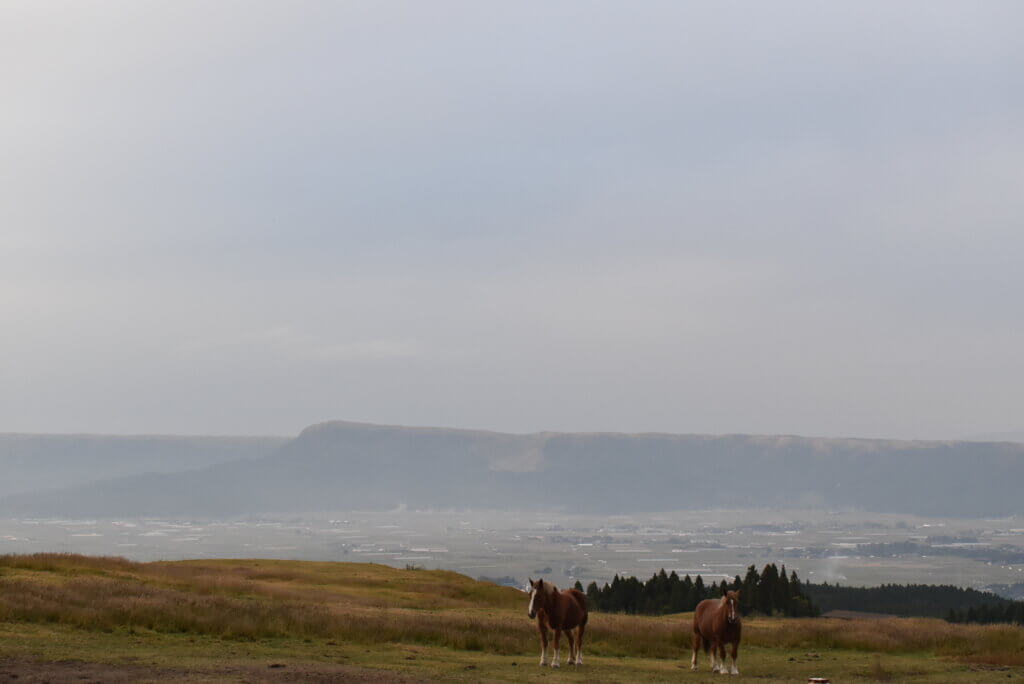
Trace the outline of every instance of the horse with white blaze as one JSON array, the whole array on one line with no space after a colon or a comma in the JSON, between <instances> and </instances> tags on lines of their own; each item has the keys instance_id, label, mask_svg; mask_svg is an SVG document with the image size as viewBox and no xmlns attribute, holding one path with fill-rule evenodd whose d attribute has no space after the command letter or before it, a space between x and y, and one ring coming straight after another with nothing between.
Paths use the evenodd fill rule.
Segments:
<instances>
[{"instance_id":1,"label":"horse with white blaze","mask_svg":"<svg viewBox=\"0 0 1024 684\"><path fill-rule=\"evenodd\" d=\"M569 654L566 664L583 665L582 646L583 636L588 617L586 594L576 589L572 589L561 591L552 583L539 579L535 582L530 578L530 599L528 615L531 620L536 617L541 639L542 648L540 666L547 666L548 628L554 631L554 648L553 657L550 664L553 669L559 667L559 649L560 635L564 632L569 644ZM575 641L572 632L575 628Z\"/></svg>"}]
</instances>

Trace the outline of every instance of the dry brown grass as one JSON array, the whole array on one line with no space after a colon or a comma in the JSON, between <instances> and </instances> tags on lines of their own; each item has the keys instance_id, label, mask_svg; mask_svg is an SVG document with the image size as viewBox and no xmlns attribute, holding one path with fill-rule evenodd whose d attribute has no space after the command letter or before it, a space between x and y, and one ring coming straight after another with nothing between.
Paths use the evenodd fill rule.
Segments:
<instances>
[{"instance_id":1,"label":"dry brown grass","mask_svg":"<svg viewBox=\"0 0 1024 684\"><path fill-rule=\"evenodd\" d=\"M90 556L62 553L38 553L34 554L10 554L0 555L0 568L6 568L60 573L74 575L92 573L104 573L136 570L144 565L119 557Z\"/></svg>"},{"instance_id":2,"label":"dry brown grass","mask_svg":"<svg viewBox=\"0 0 1024 684\"><path fill-rule=\"evenodd\" d=\"M173 633L187 632L230 638L309 637L337 638L366 643L393 642L430 644L468 650L486 649L496 653L519 653L524 645L521 624L507 630L507 619L467 613L466 607L477 608L477 596L499 593L498 608L523 594L472 581L452 573L416 571L414 582L407 579L412 573L384 567L331 564L299 564L303 570L283 571L273 567L262 569L248 565L151 563L142 564L109 558L92 558L55 554L0 557L0 568L57 575L59 582L50 577L0 576L0 620L62 624L90 630L141 629ZM339 577L324 576L325 568Z\"/></svg>"},{"instance_id":3,"label":"dry brown grass","mask_svg":"<svg viewBox=\"0 0 1024 684\"><path fill-rule=\"evenodd\" d=\"M405 571L377 565L272 561L199 561L179 563L134 563L121 559L38 553L31 556L0 556L0 621L63 624L90 631L145 630L167 633L190 633L237 639L256 639L276 637L338 639L352 642L421 644L502 654L530 653L536 649L535 631L528 626L524 593L479 582L453 573L440 571ZM819 619L750 619L744 622L744 644L784 650L842 649L875 653L929 653L983 664L1024 665L1024 630L1018 627L956 625L932 619L841 620ZM587 631L588 651L599 655L677 659L690 648L690 614L657 618L593 613Z\"/></svg>"},{"instance_id":4,"label":"dry brown grass","mask_svg":"<svg viewBox=\"0 0 1024 684\"><path fill-rule=\"evenodd\" d=\"M837 648L882 653L930 652L938 655L955 657L966 661L1013 665L1024 664L1024 629L1010 625L961 625L930 618L895 618L876 620L849 620L804 618L784 620L751 620L744 624L744 636L747 643L769 647L793 649L810 648L816 649Z\"/></svg>"}]
</instances>

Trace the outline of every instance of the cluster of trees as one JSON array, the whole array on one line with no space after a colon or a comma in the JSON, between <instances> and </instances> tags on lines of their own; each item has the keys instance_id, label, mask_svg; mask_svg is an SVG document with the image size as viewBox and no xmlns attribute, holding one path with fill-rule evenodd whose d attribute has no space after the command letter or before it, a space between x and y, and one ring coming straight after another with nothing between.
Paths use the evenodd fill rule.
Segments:
<instances>
[{"instance_id":1,"label":"cluster of trees","mask_svg":"<svg viewBox=\"0 0 1024 684\"><path fill-rule=\"evenodd\" d=\"M827 583L817 584L801 582L795 571L787 574L784 564L780 569L773 563L765 566L760 574L752 564L742 579L738 575L731 581L705 583L701 575L679 577L675 571L668 573L663 569L644 583L635 577L616 577L601 588L594 581L585 589L590 609L599 611L650 614L662 614L692 611L701 600L720 597L727 590L740 590L741 612L745 615L815 616L833 610L847 610L888 614L898 616L935 617L958 623L1011 623L1024 625L1024 601L1013 601L992 593L949 585L889 584L873 587L849 587ZM576 588L582 591L584 587L577 581Z\"/></svg>"},{"instance_id":2,"label":"cluster of trees","mask_svg":"<svg viewBox=\"0 0 1024 684\"><path fill-rule=\"evenodd\" d=\"M1002 607L984 604L969 607L966 611L950 609L945 618L948 622L959 623L977 623L981 624L1000 623L1011 623L1024 626L1024 601L1012 601Z\"/></svg>"},{"instance_id":3,"label":"cluster of trees","mask_svg":"<svg viewBox=\"0 0 1024 684\"><path fill-rule=\"evenodd\" d=\"M1002 616L1011 601L992 593L949 585L897 584L887 584L875 587L849 587L836 584L823 583L805 585L805 593L825 612L836 610L854 610L904 616L947 618L951 616L962 616L966 622L968 613L972 608L976 617L982 610L987 615L998 613Z\"/></svg>"},{"instance_id":4,"label":"cluster of trees","mask_svg":"<svg viewBox=\"0 0 1024 684\"><path fill-rule=\"evenodd\" d=\"M742 579L738 575L730 582L723 579L718 583L705 583L702 576L680 578L676 572L666 573L664 568L644 583L634 577L620 578L617 574L612 582L600 587L592 581L586 590L590 609L599 611L651 614L660 614L692 611L702 599L721 597L726 590L740 590L741 612L745 615L756 613L767 615L814 616L820 612L804 592L802 583L794 571L787 576L784 564L780 570L774 563L765 566L760 574L752 564ZM582 585L577 581L577 588L583 590Z\"/></svg>"}]
</instances>

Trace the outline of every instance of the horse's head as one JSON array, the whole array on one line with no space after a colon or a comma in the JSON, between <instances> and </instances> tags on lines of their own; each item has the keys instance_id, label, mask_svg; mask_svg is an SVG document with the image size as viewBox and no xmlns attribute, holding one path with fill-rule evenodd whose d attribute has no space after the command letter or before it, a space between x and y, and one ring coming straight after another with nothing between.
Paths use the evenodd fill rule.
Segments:
<instances>
[{"instance_id":1,"label":"horse's head","mask_svg":"<svg viewBox=\"0 0 1024 684\"><path fill-rule=\"evenodd\" d=\"M722 607L725 611L726 619L729 623L735 623L740 620L739 603L740 590L728 591L721 599Z\"/></svg>"},{"instance_id":2,"label":"horse's head","mask_svg":"<svg viewBox=\"0 0 1024 684\"><path fill-rule=\"evenodd\" d=\"M556 591L556 587L552 583L543 581L543 579L539 579L535 582L529 578L530 588L530 601L528 609L528 615L530 619L535 618L538 611L544 609L553 593Z\"/></svg>"}]
</instances>

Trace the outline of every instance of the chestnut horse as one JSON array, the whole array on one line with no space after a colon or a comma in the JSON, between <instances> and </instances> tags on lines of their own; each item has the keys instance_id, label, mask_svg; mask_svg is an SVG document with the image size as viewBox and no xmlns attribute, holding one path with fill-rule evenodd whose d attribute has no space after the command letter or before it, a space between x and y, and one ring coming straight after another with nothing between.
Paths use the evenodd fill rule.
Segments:
<instances>
[{"instance_id":1,"label":"chestnut horse","mask_svg":"<svg viewBox=\"0 0 1024 684\"><path fill-rule=\"evenodd\" d=\"M564 632L569 644L569 656L565 664L583 665L582 646L583 636L588 617L588 613L585 594L577 589L559 591L555 585L540 578L535 582L530 578L530 600L528 615L530 619L536 617L541 639L542 650L540 662L541 667L547 665L548 627L554 631L554 649L551 668L559 668L559 648L560 634ZM577 629L574 642L572 630Z\"/></svg>"},{"instance_id":2,"label":"chestnut horse","mask_svg":"<svg viewBox=\"0 0 1024 684\"><path fill-rule=\"evenodd\" d=\"M741 621L739 611L739 599L740 591L728 591L719 599L709 599L701 601L696 608L693 623L693 650L691 669L696 672L698 653L702 644L706 653L710 647L711 668L712 672L739 674L736 663L741 634ZM731 644L732 668L727 670L725 656L725 644Z\"/></svg>"}]
</instances>

